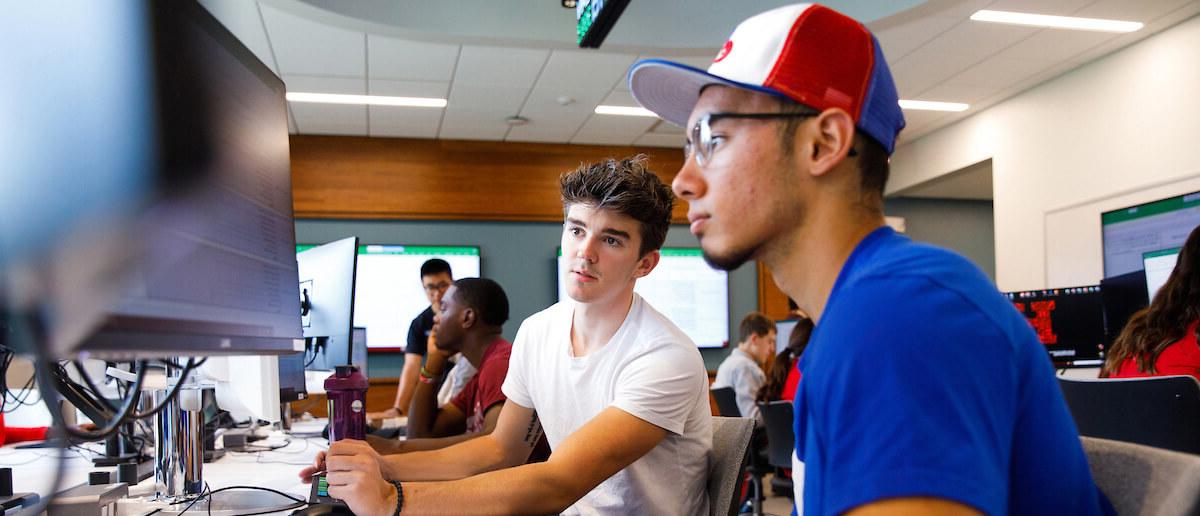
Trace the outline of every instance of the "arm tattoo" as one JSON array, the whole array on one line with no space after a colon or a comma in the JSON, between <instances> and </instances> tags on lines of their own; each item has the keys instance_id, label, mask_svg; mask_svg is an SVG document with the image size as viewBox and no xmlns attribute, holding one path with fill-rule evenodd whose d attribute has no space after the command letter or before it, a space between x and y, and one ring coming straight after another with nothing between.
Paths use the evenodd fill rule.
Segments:
<instances>
[{"instance_id":1,"label":"arm tattoo","mask_svg":"<svg viewBox=\"0 0 1200 516\"><path fill-rule=\"evenodd\" d=\"M534 447L542 435L542 430L539 419L535 411L531 416L523 442L531 448Z\"/></svg>"}]
</instances>

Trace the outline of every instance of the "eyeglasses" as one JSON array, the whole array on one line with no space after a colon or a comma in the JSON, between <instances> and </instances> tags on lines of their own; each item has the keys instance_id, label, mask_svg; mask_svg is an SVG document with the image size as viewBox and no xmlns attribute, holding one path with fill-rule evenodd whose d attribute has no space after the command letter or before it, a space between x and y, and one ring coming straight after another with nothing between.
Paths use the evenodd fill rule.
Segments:
<instances>
[{"instance_id":1,"label":"eyeglasses","mask_svg":"<svg viewBox=\"0 0 1200 516\"><path fill-rule=\"evenodd\" d=\"M449 288L450 283L444 282L439 282L441 283L423 285L423 289L427 292L434 292L443 291Z\"/></svg>"},{"instance_id":2,"label":"eyeglasses","mask_svg":"<svg viewBox=\"0 0 1200 516\"><path fill-rule=\"evenodd\" d=\"M688 159L694 153L698 165L702 167L708 163L714 151L717 142L714 138L711 126L716 121L728 118L736 118L766 120L816 117L822 113L820 111L812 110L792 113L710 113L699 118L691 130L691 137L684 147L684 160ZM852 147L849 155L853 156L857 154Z\"/></svg>"}]
</instances>

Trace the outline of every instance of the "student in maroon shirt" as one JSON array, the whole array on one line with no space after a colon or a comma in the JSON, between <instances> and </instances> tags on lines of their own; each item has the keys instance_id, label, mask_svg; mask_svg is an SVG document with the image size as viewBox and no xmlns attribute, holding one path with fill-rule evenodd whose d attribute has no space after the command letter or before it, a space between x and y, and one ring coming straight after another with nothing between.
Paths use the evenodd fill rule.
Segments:
<instances>
[{"instance_id":1,"label":"student in maroon shirt","mask_svg":"<svg viewBox=\"0 0 1200 516\"><path fill-rule=\"evenodd\" d=\"M45 440L49 427L6 427L4 420L4 414L0 411L0 445L4 445L28 441Z\"/></svg>"},{"instance_id":2,"label":"student in maroon shirt","mask_svg":"<svg viewBox=\"0 0 1200 516\"><path fill-rule=\"evenodd\" d=\"M1176 265L1165 284L1158 290L1149 306L1134 314L1114 343L1107 357L1100 376L1114 378L1177 375L1190 375L1200 380L1200 344L1198 344L1200 315L1200 226L1192 230L1178 257Z\"/></svg>"},{"instance_id":3,"label":"student in maroon shirt","mask_svg":"<svg viewBox=\"0 0 1200 516\"><path fill-rule=\"evenodd\" d=\"M434 329L437 345L431 346L409 409L407 441L368 439L378 453L402 453L412 451L438 449L489 433L494 429L506 397L500 390L507 374L511 344L501 336L502 326L508 318L509 307L507 298L501 286L493 280L481 278L465 278L454 282L441 298ZM436 398L438 388L437 379L441 377L448 357L460 352L477 369L477 373L452 401L438 408Z\"/></svg>"}]
</instances>

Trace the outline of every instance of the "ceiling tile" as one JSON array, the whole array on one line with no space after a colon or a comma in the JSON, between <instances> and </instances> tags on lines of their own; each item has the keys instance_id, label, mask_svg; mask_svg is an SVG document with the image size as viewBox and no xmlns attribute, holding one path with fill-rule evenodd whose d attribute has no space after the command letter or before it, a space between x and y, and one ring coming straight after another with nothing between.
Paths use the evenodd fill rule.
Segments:
<instances>
[{"instance_id":1,"label":"ceiling tile","mask_svg":"<svg viewBox=\"0 0 1200 516\"><path fill-rule=\"evenodd\" d=\"M1116 38L1117 34L1100 32L1055 30L1047 29L1004 50L999 55L1007 58L1060 61L1069 59Z\"/></svg>"},{"instance_id":2,"label":"ceiling tile","mask_svg":"<svg viewBox=\"0 0 1200 516\"><path fill-rule=\"evenodd\" d=\"M941 16L930 16L932 17L919 18L906 23L893 26L874 32L889 63L896 62L926 43L960 23L964 23L964 19Z\"/></svg>"},{"instance_id":3,"label":"ceiling tile","mask_svg":"<svg viewBox=\"0 0 1200 516\"><path fill-rule=\"evenodd\" d=\"M922 48L909 55L899 62L890 67L900 98L911 98L979 62L979 58L967 55L947 55Z\"/></svg>"},{"instance_id":4,"label":"ceiling tile","mask_svg":"<svg viewBox=\"0 0 1200 516\"><path fill-rule=\"evenodd\" d=\"M613 91L600 103L604 105L624 106L633 107L639 107L639 105L628 90L624 91Z\"/></svg>"},{"instance_id":5,"label":"ceiling tile","mask_svg":"<svg viewBox=\"0 0 1200 516\"><path fill-rule=\"evenodd\" d=\"M984 85L966 84L953 78L928 89L916 96L910 98L914 100L967 103L972 105L998 92L997 88L993 85Z\"/></svg>"},{"instance_id":6,"label":"ceiling tile","mask_svg":"<svg viewBox=\"0 0 1200 516\"><path fill-rule=\"evenodd\" d=\"M579 130L571 140L572 143L581 144L606 144L629 145L641 136L657 122L658 118L593 114Z\"/></svg>"},{"instance_id":7,"label":"ceiling tile","mask_svg":"<svg viewBox=\"0 0 1200 516\"><path fill-rule=\"evenodd\" d=\"M373 95L411 97L437 98L446 99L449 87L449 82L406 81L375 79L371 79L368 83L368 94Z\"/></svg>"},{"instance_id":8,"label":"ceiling tile","mask_svg":"<svg viewBox=\"0 0 1200 516\"><path fill-rule=\"evenodd\" d=\"M998 52L1003 49L1035 34L1039 29L1028 27L981 22L968 21L957 26L925 45L920 50L946 55L970 56L980 60Z\"/></svg>"},{"instance_id":9,"label":"ceiling tile","mask_svg":"<svg viewBox=\"0 0 1200 516\"><path fill-rule=\"evenodd\" d=\"M344 105L309 103L297 103L290 103L299 134L365 135L367 134L367 111L366 106L358 105Z\"/></svg>"},{"instance_id":10,"label":"ceiling tile","mask_svg":"<svg viewBox=\"0 0 1200 516\"><path fill-rule=\"evenodd\" d=\"M684 134L683 128L675 125L664 120L660 120L651 130L651 133L667 135L674 135L680 137L681 142Z\"/></svg>"},{"instance_id":11,"label":"ceiling tile","mask_svg":"<svg viewBox=\"0 0 1200 516\"><path fill-rule=\"evenodd\" d=\"M953 0L955 1L931 2L926 2L926 5L921 7L931 7L937 10L929 13L929 15L934 16L947 17L962 20L967 20L971 14L981 9L987 9L993 0ZM869 26L876 24L870 23Z\"/></svg>"},{"instance_id":12,"label":"ceiling tile","mask_svg":"<svg viewBox=\"0 0 1200 516\"><path fill-rule=\"evenodd\" d=\"M363 33L344 29L306 19L260 3L263 19L281 74L329 75L340 76L365 76L365 37Z\"/></svg>"},{"instance_id":13,"label":"ceiling tile","mask_svg":"<svg viewBox=\"0 0 1200 516\"><path fill-rule=\"evenodd\" d=\"M577 98L576 102L565 105L559 104L556 99L557 93L546 90L534 90L526 101L521 111L520 115L532 120L528 125L514 128L515 132L536 131L545 128L552 128L557 131L566 131L564 138L568 138L590 117L599 101L598 95L586 98Z\"/></svg>"},{"instance_id":14,"label":"ceiling tile","mask_svg":"<svg viewBox=\"0 0 1200 516\"><path fill-rule=\"evenodd\" d=\"M283 79L287 90L291 92L326 93L363 95L367 93L367 85L365 79L359 78L319 77L299 75L284 75Z\"/></svg>"},{"instance_id":15,"label":"ceiling tile","mask_svg":"<svg viewBox=\"0 0 1200 516\"><path fill-rule=\"evenodd\" d=\"M497 86L466 83L457 80L452 83L447 105L451 109L461 108L495 110L503 111L510 115L516 114L525 100L529 93L529 89L525 87Z\"/></svg>"},{"instance_id":16,"label":"ceiling tile","mask_svg":"<svg viewBox=\"0 0 1200 516\"><path fill-rule=\"evenodd\" d=\"M1065 16L1073 15L1076 11L1085 6L1093 0L996 0L986 7L990 10L1008 11Z\"/></svg>"},{"instance_id":17,"label":"ceiling tile","mask_svg":"<svg viewBox=\"0 0 1200 516\"><path fill-rule=\"evenodd\" d=\"M447 110L443 119L438 137L445 139L502 140L509 130L509 125L503 121L512 112L501 110L496 110L465 108L458 108L451 106Z\"/></svg>"},{"instance_id":18,"label":"ceiling tile","mask_svg":"<svg viewBox=\"0 0 1200 516\"><path fill-rule=\"evenodd\" d=\"M403 40L370 34L367 41L369 72L370 78L449 82L453 75L458 58L459 46Z\"/></svg>"},{"instance_id":19,"label":"ceiling tile","mask_svg":"<svg viewBox=\"0 0 1200 516\"><path fill-rule=\"evenodd\" d=\"M264 27L257 2L249 2L242 0L200 0L201 4L255 54L256 57L277 74L279 73Z\"/></svg>"},{"instance_id":20,"label":"ceiling tile","mask_svg":"<svg viewBox=\"0 0 1200 516\"><path fill-rule=\"evenodd\" d=\"M508 87L529 88L534 84L549 54L549 50L475 46L465 45L462 49L457 65L453 82L480 85L491 85Z\"/></svg>"},{"instance_id":21,"label":"ceiling tile","mask_svg":"<svg viewBox=\"0 0 1200 516\"><path fill-rule=\"evenodd\" d=\"M1041 72L1054 65L1053 61L1018 59L1013 59L1005 57L992 57L962 72L950 80L959 84L990 87L997 91Z\"/></svg>"},{"instance_id":22,"label":"ceiling tile","mask_svg":"<svg viewBox=\"0 0 1200 516\"><path fill-rule=\"evenodd\" d=\"M677 136L652 133L647 133L635 141L635 145L642 146L662 147L681 148L683 143L681 137Z\"/></svg>"},{"instance_id":23,"label":"ceiling tile","mask_svg":"<svg viewBox=\"0 0 1200 516\"><path fill-rule=\"evenodd\" d=\"M1190 4L1200 7L1199 3L1194 0L1145 0L1141 1L1119 0L1098 0L1073 14L1077 16L1132 21L1147 23L1180 8Z\"/></svg>"},{"instance_id":24,"label":"ceiling tile","mask_svg":"<svg viewBox=\"0 0 1200 516\"><path fill-rule=\"evenodd\" d=\"M441 122L443 110L436 108L404 107L392 106L369 106L369 135L379 137L435 138L438 133L438 127Z\"/></svg>"},{"instance_id":25,"label":"ceiling tile","mask_svg":"<svg viewBox=\"0 0 1200 516\"><path fill-rule=\"evenodd\" d=\"M613 85L623 77L637 56L626 54L605 54L592 51L553 50L535 86L536 89L549 90L557 95L581 93L596 94L601 97L612 89Z\"/></svg>"}]
</instances>

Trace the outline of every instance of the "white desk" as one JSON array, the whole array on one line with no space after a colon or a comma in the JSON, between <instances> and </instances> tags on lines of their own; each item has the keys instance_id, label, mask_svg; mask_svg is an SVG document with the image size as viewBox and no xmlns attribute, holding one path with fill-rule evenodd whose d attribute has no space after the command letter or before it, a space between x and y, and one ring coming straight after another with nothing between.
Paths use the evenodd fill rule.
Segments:
<instances>
[{"instance_id":1,"label":"white desk","mask_svg":"<svg viewBox=\"0 0 1200 516\"><path fill-rule=\"evenodd\" d=\"M228 452L216 462L204 464L203 479L212 490L230 486L244 485L271 488L307 500L311 486L301 483L298 473L304 467L312 464L317 453L327 448L327 442L321 437L304 438L273 432L270 438L252 443L256 447L269 447L290 441L287 446L277 450L241 453ZM18 449L9 446L0 448L0 466L13 467L14 492L47 493L61 453L65 456L63 475L59 490L87 483L89 471L111 471L115 478L116 467L102 468L92 466L90 453L73 450L41 449ZM118 516L142 516L167 505L162 502L153 501L154 481L152 477L130 487L130 497L118 503ZM325 419L293 423L293 434L318 433L325 423ZM231 491L219 493L215 496L219 502L222 496L254 492L271 501L287 501L277 495L260 491ZM188 513L206 514L197 503ZM103 450L103 443L90 443L87 448ZM272 514L291 514L289 510Z\"/></svg>"}]
</instances>

